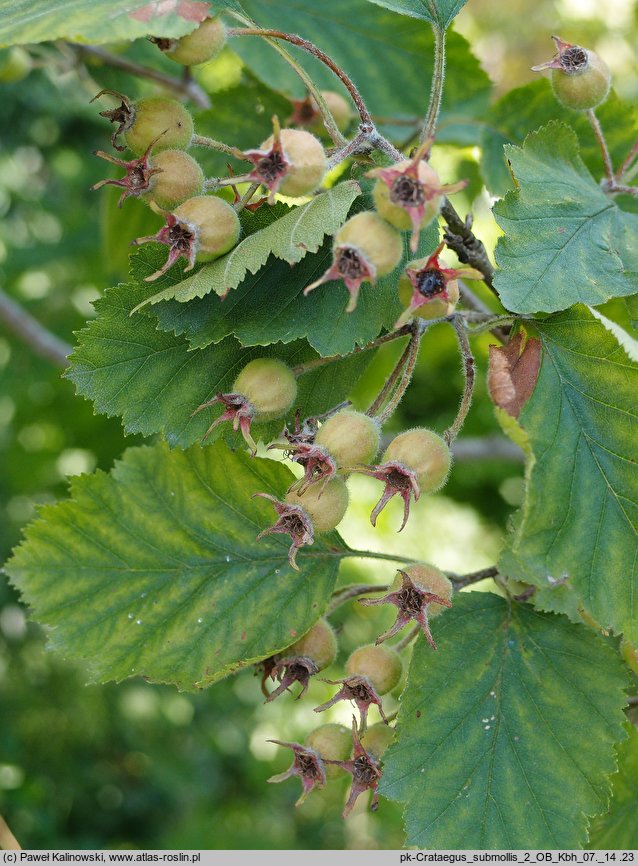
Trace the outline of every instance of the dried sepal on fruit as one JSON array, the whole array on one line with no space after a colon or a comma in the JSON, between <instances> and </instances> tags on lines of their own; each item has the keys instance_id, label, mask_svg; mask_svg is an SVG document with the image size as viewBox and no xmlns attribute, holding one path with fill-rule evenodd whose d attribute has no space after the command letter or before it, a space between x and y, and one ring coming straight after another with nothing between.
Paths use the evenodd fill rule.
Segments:
<instances>
[{"instance_id":1,"label":"dried sepal on fruit","mask_svg":"<svg viewBox=\"0 0 638 866\"><path fill-rule=\"evenodd\" d=\"M403 245L400 233L386 222L373 211L364 211L349 219L335 235L333 249L333 261L329 269L317 280L305 288L304 295L308 295L312 291L326 282L343 280L351 296L345 312L352 312L356 307L361 284L366 281L374 284L378 278L389 274L400 262L403 252Z\"/></svg>"},{"instance_id":2,"label":"dried sepal on fruit","mask_svg":"<svg viewBox=\"0 0 638 866\"><path fill-rule=\"evenodd\" d=\"M114 147L117 151L122 151L126 148L118 143L118 137L122 135L128 148L136 155L142 155L152 142L156 141L155 151L173 148L186 150L190 145L194 131L192 117L186 108L176 100L165 97L146 97L134 102L125 95L110 89L102 89L90 102L108 93L120 100L120 105L113 109L100 112L100 115L118 125L110 138Z\"/></svg>"},{"instance_id":3,"label":"dried sepal on fruit","mask_svg":"<svg viewBox=\"0 0 638 866\"><path fill-rule=\"evenodd\" d=\"M127 161L112 156L100 150L93 152L100 158L126 169L124 178L100 180L90 188L95 190L106 185L112 185L124 189L117 204L121 207L125 199L130 196L152 201L162 209L172 209L186 200L202 192L204 181L203 171L197 162L188 154L181 150L171 149L151 154L157 141L153 141L141 156Z\"/></svg>"},{"instance_id":4,"label":"dried sepal on fruit","mask_svg":"<svg viewBox=\"0 0 638 866\"><path fill-rule=\"evenodd\" d=\"M324 788L326 781L326 769L323 761L314 749L300 744L271 739L267 741L293 750L293 762L289 769L268 779L268 783L278 783L295 776L300 778L302 785L302 793L294 806L300 806L315 787Z\"/></svg>"},{"instance_id":5,"label":"dried sepal on fruit","mask_svg":"<svg viewBox=\"0 0 638 866\"><path fill-rule=\"evenodd\" d=\"M330 685L339 685L341 689L329 700L313 709L316 713L323 712L342 700L353 702L358 708L360 715L362 732L366 729L368 712L371 705L376 705L383 720L388 723L383 710L381 699L368 678L360 675L353 674L337 680L327 679L323 680Z\"/></svg>"},{"instance_id":6,"label":"dried sepal on fruit","mask_svg":"<svg viewBox=\"0 0 638 866\"><path fill-rule=\"evenodd\" d=\"M566 42L557 36L552 36L557 48L557 54L549 61L532 67L533 71L551 70L551 82L554 93L559 102L566 107L575 110L586 110L594 108L604 101L608 96L611 80L610 72L606 64L595 52L577 45Z\"/></svg>"},{"instance_id":7,"label":"dried sepal on fruit","mask_svg":"<svg viewBox=\"0 0 638 866\"><path fill-rule=\"evenodd\" d=\"M404 505L403 521L398 531L402 531L407 523L412 496L417 502L422 492L435 492L443 485L449 473L452 458L448 445L438 434L424 428L416 428L398 435L389 445L379 465L353 467L353 471L368 475L384 483L384 489L381 497L371 513L370 521L375 527L377 518L388 502L397 494L402 498Z\"/></svg>"},{"instance_id":8,"label":"dried sepal on fruit","mask_svg":"<svg viewBox=\"0 0 638 866\"><path fill-rule=\"evenodd\" d=\"M218 393L211 399L200 405L193 414L220 403L224 408L223 414L213 421L203 437L206 438L215 427L227 420L232 421L234 431L240 430L252 453L256 453L256 445L251 433L252 421L270 421L282 416L290 409L297 395L297 384L293 371L282 361L275 358L259 358L247 363L234 380L232 393Z\"/></svg>"},{"instance_id":9,"label":"dried sepal on fruit","mask_svg":"<svg viewBox=\"0 0 638 866\"><path fill-rule=\"evenodd\" d=\"M341 775L340 768L335 764L327 762L337 762L347 760L350 755L353 743L351 731L343 725L332 723L328 723L318 727L309 733L306 738L306 745L318 753L325 766L327 779L334 779Z\"/></svg>"},{"instance_id":10,"label":"dried sepal on fruit","mask_svg":"<svg viewBox=\"0 0 638 866\"><path fill-rule=\"evenodd\" d=\"M327 170L327 162L325 152L320 141L310 133L303 130L291 129L281 129L277 118L273 116L273 135L263 142L259 149L244 152L244 157L253 163L254 169L241 179L260 183L269 189L270 195L269 201L273 201L276 192L293 197L300 197L312 193L320 185Z\"/></svg>"},{"instance_id":11,"label":"dried sepal on fruit","mask_svg":"<svg viewBox=\"0 0 638 866\"><path fill-rule=\"evenodd\" d=\"M402 276L399 281L399 299L407 307L395 324L395 328L403 327L414 315L424 319L429 319L450 316L459 300L458 278L483 280L483 273L471 267L449 268L439 261L439 255L446 245L442 242L429 257L412 261L408 263Z\"/></svg>"},{"instance_id":12,"label":"dried sepal on fruit","mask_svg":"<svg viewBox=\"0 0 638 866\"><path fill-rule=\"evenodd\" d=\"M333 629L325 619L320 619L302 638L290 646L277 658L270 671L270 678L279 680L279 686L267 696L267 702L274 700L296 682L300 683L301 687L297 700L303 696L308 688L310 677L330 666L335 660L337 653L337 641Z\"/></svg>"},{"instance_id":13,"label":"dried sepal on fruit","mask_svg":"<svg viewBox=\"0 0 638 866\"><path fill-rule=\"evenodd\" d=\"M239 238L241 227L237 213L229 203L216 196L199 195L191 198L181 204L171 212L165 211L152 204L153 209L165 217L165 225L154 235L142 237L133 241L134 246L149 242L157 242L169 246L169 254L164 265L144 280L154 281L164 274L171 266L181 258L185 258L188 262L184 272L191 271L197 261L210 261L226 253L235 246Z\"/></svg>"},{"instance_id":14,"label":"dried sepal on fruit","mask_svg":"<svg viewBox=\"0 0 638 866\"><path fill-rule=\"evenodd\" d=\"M463 189L468 184L465 180L452 184L442 185L437 174L424 159L425 154L431 149L432 142L428 140L419 147L411 159L401 161L387 168L376 168L367 173L367 177L377 178L373 193L376 209L381 217L397 228L403 230L412 229L410 248L412 252L416 251L421 229L428 225L439 213L443 197Z\"/></svg>"},{"instance_id":15,"label":"dried sepal on fruit","mask_svg":"<svg viewBox=\"0 0 638 866\"><path fill-rule=\"evenodd\" d=\"M326 760L326 764L332 764L340 767L352 775L352 784L348 799L342 814L344 818L349 815L356 801L361 794L368 790L372 790L372 795L370 807L371 811L375 811L378 807L378 783L382 773L378 759L363 746L361 738L357 729L356 720L353 716L352 725L353 753L351 760L345 761L336 761Z\"/></svg>"},{"instance_id":16,"label":"dried sepal on fruit","mask_svg":"<svg viewBox=\"0 0 638 866\"><path fill-rule=\"evenodd\" d=\"M260 497L269 500L275 508L278 518L276 523L260 532L256 538L256 542L270 534L288 534L291 538L291 544L288 555L288 561L292 568L299 571L299 567L296 562L296 554L301 547L314 544L314 531L311 519L307 513L301 506L292 505L287 502L281 502L269 494L258 492L252 497Z\"/></svg>"},{"instance_id":17,"label":"dried sepal on fruit","mask_svg":"<svg viewBox=\"0 0 638 866\"><path fill-rule=\"evenodd\" d=\"M269 446L269 449L282 449L286 457L304 468L304 475L290 486L288 492L297 491L302 496L311 484L321 484L322 488L337 472L337 466L334 460L326 449L315 444L300 443L296 445L284 445L276 443Z\"/></svg>"},{"instance_id":18,"label":"dried sepal on fruit","mask_svg":"<svg viewBox=\"0 0 638 866\"><path fill-rule=\"evenodd\" d=\"M336 528L343 518L349 503L349 495L347 486L341 478L335 477L328 479L325 483L312 485L302 490L294 490L287 493L286 502L299 506L309 515L315 532L320 533L328 532Z\"/></svg>"},{"instance_id":19,"label":"dried sepal on fruit","mask_svg":"<svg viewBox=\"0 0 638 866\"><path fill-rule=\"evenodd\" d=\"M452 584L444 574L432 566L418 564L405 570L400 569L390 592L378 599L359 599L360 603L368 606L384 604L394 604L397 608L397 617L391 628L376 639L377 645L393 636L411 621L415 621L420 627L426 639L433 649L437 648L429 627L429 617L435 616L445 608L451 607Z\"/></svg>"}]
</instances>

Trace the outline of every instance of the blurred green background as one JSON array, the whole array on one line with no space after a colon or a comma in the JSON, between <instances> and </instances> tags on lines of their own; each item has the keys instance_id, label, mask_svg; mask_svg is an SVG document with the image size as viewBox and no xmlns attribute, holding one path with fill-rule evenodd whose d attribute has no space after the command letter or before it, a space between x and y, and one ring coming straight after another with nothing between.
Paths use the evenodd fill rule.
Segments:
<instances>
[{"instance_id":1,"label":"blurred green background","mask_svg":"<svg viewBox=\"0 0 638 866\"><path fill-rule=\"evenodd\" d=\"M268 787L266 778L288 766L290 755L265 742L269 738L301 741L317 721L311 707L331 694L323 684L313 684L310 699L296 704L286 697L264 708L258 680L250 670L195 696L133 680L117 686L84 686L83 671L45 652L43 630L28 622L15 593L0 575L0 810L23 846L31 848L133 847L178 848L398 848L403 843L399 807L384 800L375 816L360 802L347 823L339 818L348 784L345 776L295 810L298 781ZM0 286L57 335L72 344L74 332L93 314L91 303L105 287L126 276L126 257L120 237L144 234L154 222L140 204L129 201L118 215L113 206L117 197L88 191L105 173L105 165L90 152L107 145L106 124L87 101L101 86L131 90L131 80L97 64L78 69L71 52L44 45L29 48L35 67L22 82L0 85L3 113L0 158ZM5 560L38 505L65 496L67 476L111 467L124 448L140 440L123 436L119 421L96 416L51 363L40 360L0 324L0 560ZM459 463L444 494L421 501L407 530L398 537L399 504L388 507L374 533L367 520L378 487L357 478L354 503L341 529L352 545L433 559L439 566L462 573L494 563L507 520L522 494L522 464L515 461L485 460ZM609 63L619 95L634 101L638 93L637 69L633 52L637 34L636 10L630 0L542 2L471 0L457 23L494 81L496 95L534 78L528 67L552 56L551 32L597 49ZM462 382L453 332L440 326L428 334L413 384L391 426L397 430L420 422L441 430L454 418ZM335 616L343 658L357 645L370 640L391 614L349 605ZM488 338L476 342L480 382L464 436L500 435L484 390ZM239 83L241 62L230 51L196 74L210 93ZM477 209L479 233L493 241L496 235L483 193L472 184L458 210ZM392 345L357 389L355 399L365 406L397 353ZM391 564L346 564L340 580L389 580ZM460 156L442 151L436 158L471 175L477 153L468 149ZM166 69L149 44L134 45L127 54ZM342 706L326 719L348 722L350 710Z\"/></svg>"}]
</instances>

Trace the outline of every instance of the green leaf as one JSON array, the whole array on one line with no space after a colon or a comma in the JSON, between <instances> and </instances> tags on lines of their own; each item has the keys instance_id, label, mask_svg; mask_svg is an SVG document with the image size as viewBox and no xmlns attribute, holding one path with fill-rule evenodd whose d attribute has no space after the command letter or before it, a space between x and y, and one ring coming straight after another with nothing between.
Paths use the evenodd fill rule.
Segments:
<instances>
[{"instance_id":1,"label":"green leaf","mask_svg":"<svg viewBox=\"0 0 638 866\"><path fill-rule=\"evenodd\" d=\"M635 253L623 255L623 245L638 246L637 216L622 212L593 179L579 155L576 135L568 126L553 122L528 136L522 148L507 146L505 150L517 182L517 189L495 204L493 210L498 224L506 234L498 240L495 256L500 269L495 275L495 285L506 308L519 313L551 312L564 309L576 303L599 304L611 298L635 293L638 287L638 272L631 270Z\"/></svg>"},{"instance_id":2,"label":"green leaf","mask_svg":"<svg viewBox=\"0 0 638 866\"><path fill-rule=\"evenodd\" d=\"M526 498L502 564L504 572L542 588L536 597L544 607L551 606L556 591L560 605L569 604L568 595L574 594L580 606L603 627L625 633L630 641L638 643L638 466L636 456L638 366L602 321L584 308L578 307L536 324L543 347L543 359L535 390L518 417L534 456L527 470Z\"/></svg>"},{"instance_id":3,"label":"green leaf","mask_svg":"<svg viewBox=\"0 0 638 866\"><path fill-rule=\"evenodd\" d=\"M487 112L481 138L481 168L487 187L493 194L501 196L514 187L503 149L506 144L522 145L529 132L554 120L566 120L576 133L580 146L580 154L585 164L595 177L602 178L605 172L600 147L584 112L570 110L560 105L555 98L549 80L542 78L527 85L511 90L492 105ZM635 139L638 113L635 104L624 102L612 93L607 100L595 110L603 128L613 163L619 166Z\"/></svg>"},{"instance_id":4,"label":"green leaf","mask_svg":"<svg viewBox=\"0 0 638 866\"><path fill-rule=\"evenodd\" d=\"M638 813L638 730L632 725L628 725L629 739L618 746L618 772L612 778L613 793L609 809L605 814L595 819L592 824L589 847L597 850L617 849L634 850L638 849L638 823L635 818Z\"/></svg>"},{"instance_id":5,"label":"green leaf","mask_svg":"<svg viewBox=\"0 0 638 866\"><path fill-rule=\"evenodd\" d=\"M325 608L336 578L340 559L334 553L346 549L335 532L298 553L299 573L288 566L286 536L268 536L256 543L256 535L274 522L274 510L269 502L251 498L252 492L267 492L281 499L293 476L283 465L231 451L221 442L210 448L171 451L161 443L151 447L129 449L110 474L98 473L73 479L70 500L43 509L40 517L26 529L26 538L7 565L8 573L38 620L50 628L50 646L65 655L86 661L93 681L121 680L134 675L193 691L287 647L310 627Z\"/></svg>"},{"instance_id":6,"label":"green leaf","mask_svg":"<svg viewBox=\"0 0 638 866\"><path fill-rule=\"evenodd\" d=\"M425 112L432 74L434 39L431 28L377 6L366 0L323 0L319 8L315 0L297 0L293 5L283 0L244 0L243 7L260 25L299 34L322 49L353 79L372 113L385 118L414 118L416 131ZM463 37L451 31L447 35L447 76L437 141L470 144L478 143L482 118L489 105L491 83ZM241 37L232 44L250 69L272 88L297 98L305 96L304 88L296 74L268 43L255 37ZM307 70L321 89L339 89L341 85L331 71L312 56L285 43L281 43ZM400 140L406 137L406 126L395 127ZM382 123L383 130L393 128Z\"/></svg>"},{"instance_id":7,"label":"green leaf","mask_svg":"<svg viewBox=\"0 0 638 866\"><path fill-rule=\"evenodd\" d=\"M613 744L623 738L626 673L616 652L591 630L554 615L537 612L527 605L512 604L489 593L463 593L456 597L453 609L437 620L436 638L440 650L434 653L421 637L417 642L399 712L396 739L385 754L380 792L404 803L408 846L443 849L550 849L579 848L586 840L586 817L606 808L610 786L608 777L615 769Z\"/></svg>"},{"instance_id":8,"label":"green leaf","mask_svg":"<svg viewBox=\"0 0 638 866\"><path fill-rule=\"evenodd\" d=\"M453 20L468 0L370 0L375 4L400 14L424 20L443 30L447 29Z\"/></svg>"},{"instance_id":9,"label":"green leaf","mask_svg":"<svg viewBox=\"0 0 638 866\"><path fill-rule=\"evenodd\" d=\"M149 35L165 37L177 37L192 31L198 23L208 15L210 7L209 3L196 0L174 0L168 3L158 4L143 0L109 0L107 15L104 7L93 0L37 0L37 4L29 0L0 0L0 46L48 41L58 39L94 43L128 40Z\"/></svg>"},{"instance_id":10,"label":"green leaf","mask_svg":"<svg viewBox=\"0 0 638 866\"><path fill-rule=\"evenodd\" d=\"M352 204L360 193L360 189L356 181L346 181L312 198L308 203L287 209L285 214L264 228L249 235L232 250L221 258L200 268L196 273L183 279L149 298L147 303L155 304L161 301L173 298L182 303L197 298L201 298L213 291L221 296L238 287L248 273L255 274L264 266L271 254L291 265L300 261L308 253L317 251L326 235L333 235L345 221Z\"/></svg>"},{"instance_id":11,"label":"green leaf","mask_svg":"<svg viewBox=\"0 0 638 866\"><path fill-rule=\"evenodd\" d=\"M305 341L259 349L245 349L231 336L213 346L192 352L184 339L157 330L155 318L144 315L130 316L130 310L148 293L148 283L141 286L130 284L107 290L103 298L96 302L97 318L78 334L78 343L70 359L70 367L65 375L75 384L77 393L93 401L98 413L121 416L125 432L147 435L162 433L171 445L185 447L201 440L219 410L205 410L191 417L196 408L219 392L229 392L238 373L246 363L256 357L275 356L293 366L318 357ZM301 376L296 404L304 416L318 414L341 402L350 391L372 358L372 352L335 362ZM279 433L283 425L282 420L254 426L254 434L267 441ZM223 424L212 431L208 441L223 436L230 442L238 443L242 441Z\"/></svg>"}]
</instances>

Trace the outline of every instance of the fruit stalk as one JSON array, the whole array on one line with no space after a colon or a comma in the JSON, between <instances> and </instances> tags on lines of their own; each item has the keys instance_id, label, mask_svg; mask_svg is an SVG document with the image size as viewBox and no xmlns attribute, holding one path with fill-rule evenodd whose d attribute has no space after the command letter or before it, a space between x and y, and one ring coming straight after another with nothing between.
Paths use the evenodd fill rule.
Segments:
<instances>
[{"instance_id":1,"label":"fruit stalk","mask_svg":"<svg viewBox=\"0 0 638 866\"><path fill-rule=\"evenodd\" d=\"M427 326L417 322L414 326L413 333L407 348L408 354L401 376L392 396L384 408L377 416L378 421L382 425L389 419L398 406L406 391L410 383L416 364L422 336Z\"/></svg>"},{"instance_id":2,"label":"fruit stalk","mask_svg":"<svg viewBox=\"0 0 638 866\"><path fill-rule=\"evenodd\" d=\"M594 109L587 109L586 114L589 122L593 130L601 150L605 169L605 174L608 181L613 186L615 181L612 161L603 131L599 121L595 113Z\"/></svg>"},{"instance_id":3,"label":"fruit stalk","mask_svg":"<svg viewBox=\"0 0 638 866\"><path fill-rule=\"evenodd\" d=\"M429 104L422 129L420 139L421 144L430 139L434 139L442 100L445 78L446 48L446 31L433 24L434 40L434 65Z\"/></svg>"},{"instance_id":4,"label":"fruit stalk","mask_svg":"<svg viewBox=\"0 0 638 866\"><path fill-rule=\"evenodd\" d=\"M462 427L471 406L475 379L475 364L465 324L462 318L454 316L453 323L457 336L463 364L464 380L464 390L457 415L451 426L444 432L443 437L449 446L455 440Z\"/></svg>"}]
</instances>

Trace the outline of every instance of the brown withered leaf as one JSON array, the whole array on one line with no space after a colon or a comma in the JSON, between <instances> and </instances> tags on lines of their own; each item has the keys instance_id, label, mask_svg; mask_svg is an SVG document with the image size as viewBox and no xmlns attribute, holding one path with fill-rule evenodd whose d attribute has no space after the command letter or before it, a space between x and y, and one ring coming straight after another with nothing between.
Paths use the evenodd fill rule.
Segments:
<instances>
[{"instance_id":1,"label":"brown withered leaf","mask_svg":"<svg viewBox=\"0 0 638 866\"><path fill-rule=\"evenodd\" d=\"M528 338L522 349L523 335L519 332L507 345L500 347L490 345L489 350L488 388L494 403L516 419L519 415L522 407L532 394L535 386L540 366L541 354L541 342L535 338Z\"/></svg>"}]
</instances>

